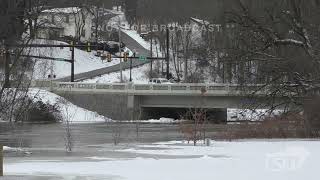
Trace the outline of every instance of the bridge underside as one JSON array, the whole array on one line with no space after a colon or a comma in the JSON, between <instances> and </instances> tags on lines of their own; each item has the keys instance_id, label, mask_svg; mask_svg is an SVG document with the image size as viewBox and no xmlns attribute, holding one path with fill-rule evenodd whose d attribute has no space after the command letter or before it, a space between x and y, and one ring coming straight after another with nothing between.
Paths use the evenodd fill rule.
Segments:
<instances>
[{"instance_id":1,"label":"bridge underside","mask_svg":"<svg viewBox=\"0 0 320 180\"><path fill-rule=\"evenodd\" d=\"M159 119L164 117L168 118L177 119L187 119L190 114L195 112L195 109L185 108L180 108L160 107L143 107L141 108L142 112L142 119ZM203 112L205 112L208 121L216 123L223 123L227 121L227 109L203 109Z\"/></svg>"},{"instance_id":2,"label":"bridge underside","mask_svg":"<svg viewBox=\"0 0 320 180\"><path fill-rule=\"evenodd\" d=\"M174 96L164 95L161 95L157 96L135 96L135 101L139 101L140 106L142 107L146 107L177 108L200 108L215 109L238 108L242 108L243 106L246 102L246 98L241 97L227 96L216 96L218 97L210 96L203 97L195 96Z\"/></svg>"}]
</instances>

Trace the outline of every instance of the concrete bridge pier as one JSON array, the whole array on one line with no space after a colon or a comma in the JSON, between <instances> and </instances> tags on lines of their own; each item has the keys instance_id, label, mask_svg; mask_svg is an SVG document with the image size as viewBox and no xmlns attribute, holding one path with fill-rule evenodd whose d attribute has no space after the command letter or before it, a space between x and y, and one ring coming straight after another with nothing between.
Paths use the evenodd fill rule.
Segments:
<instances>
[{"instance_id":1,"label":"concrete bridge pier","mask_svg":"<svg viewBox=\"0 0 320 180\"><path fill-rule=\"evenodd\" d=\"M129 94L127 97L127 109L129 116L130 120L141 120L143 117L143 111L140 105L140 98L137 96Z\"/></svg>"}]
</instances>

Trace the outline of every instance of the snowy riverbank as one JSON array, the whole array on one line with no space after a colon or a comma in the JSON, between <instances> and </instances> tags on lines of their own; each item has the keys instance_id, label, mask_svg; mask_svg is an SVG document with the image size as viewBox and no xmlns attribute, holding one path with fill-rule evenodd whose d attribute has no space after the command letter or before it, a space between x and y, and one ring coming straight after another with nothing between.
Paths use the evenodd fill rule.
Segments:
<instances>
[{"instance_id":1,"label":"snowy riverbank","mask_svg":"<svg viewBox=\"0 0 320 180\"><path fill-rule=\"evenodd\" d=\"M43 101L41 102L47 103L51 105L57 105L64 121L68 121L71 123L87 123L106 122L111 121L109 118L102 116L95 112L90 111L77 106L68 101L62 97L52 93L44 90L34 89L30 89L29 93L29 97L33 99L35 101Z\"/></svg>"},{"instance_id":2,"label":"snowy riverbank","mask_svg":"<svg viewBox=\"0 0 320 180\"><path fill-rule=\"evenodd\" d=\"M5 164L5 172L9 175L53 175L61 177L64 179L80 177L90 177L94 179L113 179L136 180L146 179L159 180L192 180L196 179L207 180L215 179L232 180L236 179L241 180L255 179L266 180L272 179L281 180L287 179L294 180L299 180L304 179L315 180L317 172L317 165L320 159L318 155L320 148L320 141L280 140L270 141L260 140L256 141L221 142L213 141L210 147L202 146L194 147L183 142L177 141L149 144L139 145L126 149L121 149L115 150L135 154L137 156L133 158L127 157L120 157L116 158L91 156L93 157L80 158L79 161L66 162L61 159L54 161L46 161L44 159L33 161L24 160L19 162ZM166 155L166 158L161 158L161 155Z\"/></svg>"}]
</instances>

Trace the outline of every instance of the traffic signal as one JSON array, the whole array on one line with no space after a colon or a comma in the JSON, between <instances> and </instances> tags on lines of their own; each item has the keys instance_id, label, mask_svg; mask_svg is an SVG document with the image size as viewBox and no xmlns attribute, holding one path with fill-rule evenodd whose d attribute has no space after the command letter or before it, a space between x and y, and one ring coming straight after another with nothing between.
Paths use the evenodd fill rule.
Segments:
<instances>
[{"instance_id":1,"label":"traffic signal","mask_svg":"<svg viewBox=\"0 0 320 180\"><path fill-rule=\"evenodd\" d=\"M74 45L74 42L72 40L70 43L71 47L70 45L70 51L73 51L74 46L73 48Z\"/></svg>"},{"instance_id":2,"label":"traffic signal","mask_svg":"<svg viewBox=\"0 0 320 180\"><path fill-rule=\"evenodd\" d=\"M91 45L88 41L87 48L87 52L91 52Z\"/></svg>"},{"instance_id":3,"label":"traffic signal","mask_svg":"<svg viewBox=\"0 0 320 180\"><path fill-rule=\"evenodd\" d=\"M124 53L124 62L127 62L128 60L128 53Z\"/></svg>"},{"instance_id":4,"label":"traffic signal","mask_svg":"<svg viewBox=\"0 0 320 180\"><path fill-rule=\"evenodd\" d=\"M109 52L107 55L107 61L110 62L112 61L112 56Z\"/></svg>"}]
</instances>

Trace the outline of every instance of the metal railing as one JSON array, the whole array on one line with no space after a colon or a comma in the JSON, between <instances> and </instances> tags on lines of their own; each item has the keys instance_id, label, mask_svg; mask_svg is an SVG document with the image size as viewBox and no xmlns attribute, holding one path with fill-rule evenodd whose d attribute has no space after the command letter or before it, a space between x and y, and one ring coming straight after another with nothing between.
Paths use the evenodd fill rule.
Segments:
<instances>
[{"instance_id":1,"label":"metal railing","mask_svg":"<svg viewBox=\"0 0 320 180\"><path fill-rule=\"evenodd\" d=\"M247 86L243 89L237 85L231 84L140 84L112 83L108 84L92 83L75 83L48 81L37 81L32 83L32 87L43 88L49 89L53 91L76 91L109 92L129 93L138 94L190 94L194 94L217 95L215 94L224 95L230 95L241 94L255 91L262 86L256 85ZM262 88L259 92L259 94L264 94L267 92L265 88Z\"/></svg>"}]
</instances>

